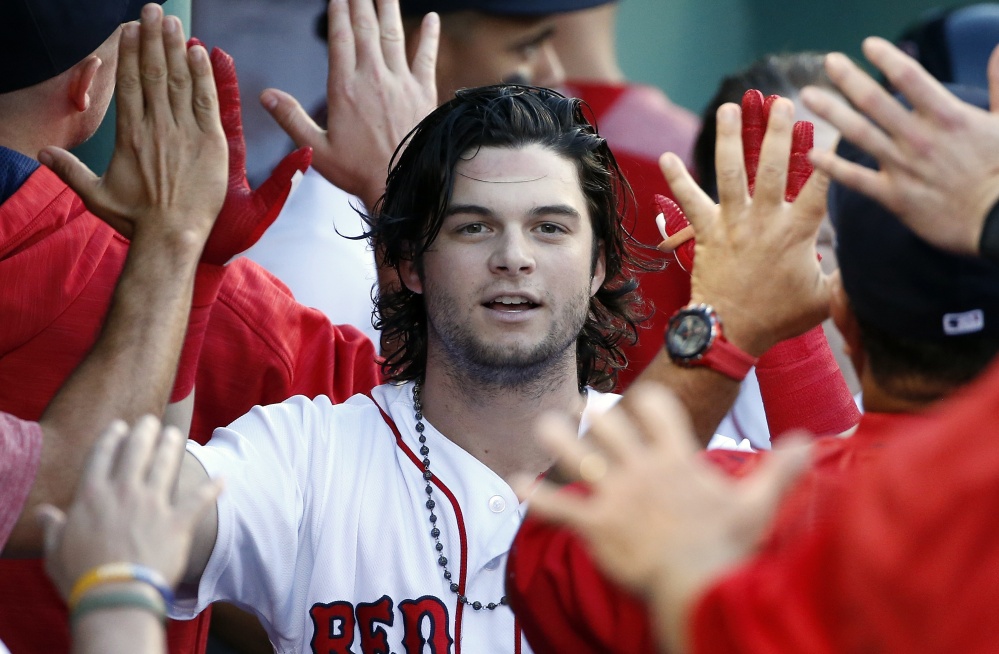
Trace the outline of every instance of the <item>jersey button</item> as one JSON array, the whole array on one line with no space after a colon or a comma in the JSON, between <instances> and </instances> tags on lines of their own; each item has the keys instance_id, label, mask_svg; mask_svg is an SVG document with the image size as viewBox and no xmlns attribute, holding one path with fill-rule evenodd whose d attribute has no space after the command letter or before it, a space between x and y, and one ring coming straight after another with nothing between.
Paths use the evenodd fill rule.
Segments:
<instances>
[{"instance_id":1,"label":"jersey button","mask_svg":"<svg viewBox=\"0 0 999 654\"><path fill-rule=\"evenodd\" d=\"M506 501L502 496L498 495L494 495L489 499L488 504L489 509L494 513L501 513L505 510L506 506Z\"/></svg>"}]
</instances>

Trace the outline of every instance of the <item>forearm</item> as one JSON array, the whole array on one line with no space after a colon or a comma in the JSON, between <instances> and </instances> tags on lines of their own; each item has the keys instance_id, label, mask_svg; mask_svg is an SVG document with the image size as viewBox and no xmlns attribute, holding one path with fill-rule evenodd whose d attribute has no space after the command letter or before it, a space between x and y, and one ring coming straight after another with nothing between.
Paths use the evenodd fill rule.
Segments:
<instances>
[{"instance_id":1,"label":"forearm","mask_svg":"<svg viewBox=\"0 0 999 654\"><path fill-rule=\"evenodd\" d=\"M121 418L130 423L143 414L162 415L171 389L186 328L196 267L200 249L196 242L166 247L163 238L138 232L132 244L100 336L89 354L56 394L39 421L45 435L38 474L25 508L15 528L5 554L37 555L42 545L41 533L32 516L32 508L43 502L65 507L71 499L86 452L103 428L114 419Z\"/></svg>"}]
</instances>

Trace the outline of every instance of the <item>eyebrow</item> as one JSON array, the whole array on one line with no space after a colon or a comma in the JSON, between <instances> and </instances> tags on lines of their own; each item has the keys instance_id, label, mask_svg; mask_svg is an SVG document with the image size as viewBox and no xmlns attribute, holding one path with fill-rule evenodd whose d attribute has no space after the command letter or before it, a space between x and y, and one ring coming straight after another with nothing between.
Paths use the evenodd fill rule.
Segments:
<instances>
[{"instance_id":1,"label":"eyebrow","mask_svg":"<svg viewBox=\"0 0 999 654\"><path fill-rule=\"evenodd\" d=\"M550 215L555 215L580 219L581 215L576 209L566 204L554 204L552 205L543 205L531 209L530 214L535 217ZM495 212L488 208L481 205L469 204L455 204L448 207L444 213L444 218L459 214L468 214L486 217L491 217L495 215Z\"/></svg>"},{"instance_id":2,"label":"eyebrow","mask_svg":"<svg viewBox=\"0 0 999 654\"><path fill-rule=\"evenodd\" d=\"M555 34L556 30L556 26L549 26L539 33L516 43L511 46L511 50L515 50L527 47L539 45L552 38Z\"/></svg>"}]
</instances>

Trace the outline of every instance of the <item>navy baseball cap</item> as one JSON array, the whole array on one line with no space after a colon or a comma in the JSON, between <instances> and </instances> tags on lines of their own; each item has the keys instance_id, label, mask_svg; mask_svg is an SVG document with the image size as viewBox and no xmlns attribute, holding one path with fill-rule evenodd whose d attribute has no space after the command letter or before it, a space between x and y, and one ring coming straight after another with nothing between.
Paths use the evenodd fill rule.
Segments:
<instances>
[{"instance_id":1,"label":"navy baseball cap","mask_svg":"<svg viewBox=\"0 0 999 654\"><path fill-rule=\"evenodd\" d=\"M467 10L503 16L535 16L567 12L591 8L609 3L614 0L401 0L400 5L403 16L421 16L433 11L441 14Z\"/></svg>"},{"instance_id":2,"label":"navy baseball cap","mask_svg":"<svg viewBox=\"0 0 999 654\"><path fill-rule=\"evenodd\" d=\"M108 39L121 24L138 18L142 6L150 1L161 5L164 0L1 0L0 5L0 94L29 87L59 75L84 59Z\"/></svg>"},{"instance_id":3,"label":"navy baseball cap","mask_svg":"<svg viewBox=\"0 0 999 654\"><path fill-rule=\"evenodd\" d=\"M931 246L906 227L891 213L877 202L834 181L829 189L829 214L838 239L836 249L844 288L856 316L889 334L925 341L943 341L967 335L999 336L999 265L979 258L954 255ZM843 139L836 152L846 159L873 169L878 169L875 159ZM984 91L971 87L951 87L962 99L987 108L989 99Z\"/></svg>"}]
</instances>

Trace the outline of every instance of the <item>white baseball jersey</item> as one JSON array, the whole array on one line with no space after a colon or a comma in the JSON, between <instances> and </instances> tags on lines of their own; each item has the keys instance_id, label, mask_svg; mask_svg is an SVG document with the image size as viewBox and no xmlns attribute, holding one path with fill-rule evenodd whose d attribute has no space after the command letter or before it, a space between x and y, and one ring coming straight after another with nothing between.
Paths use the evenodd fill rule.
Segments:
<instances>
[{"instance_id":1,"label":"white baseball jersey","mask_svg":"<svg viewBox=\"0 0 999 654\"><path fill-rule=\"evenodd\" d=\"M446 555L452 579L471 602L498 603L503 595L506 557L525 510L506 481L424 421L442 552L435 551L412 401L412 384L378 386L369 397L359 395L336 407L323 395L312 401L299 395L275 406L257 407L227 428L216 430L207 446L188 445L212 478L224 477L226 489L218 501L218 538L194 599L181 596L170 616L190 618L218 599L234 603L259 615L278 653L365 654L475 654L529 652L508 606L477 610L459 603L437 559ZM590 391L581 431L595 411L606 410L618 397Z\"/></svg>"}]
</instances>

